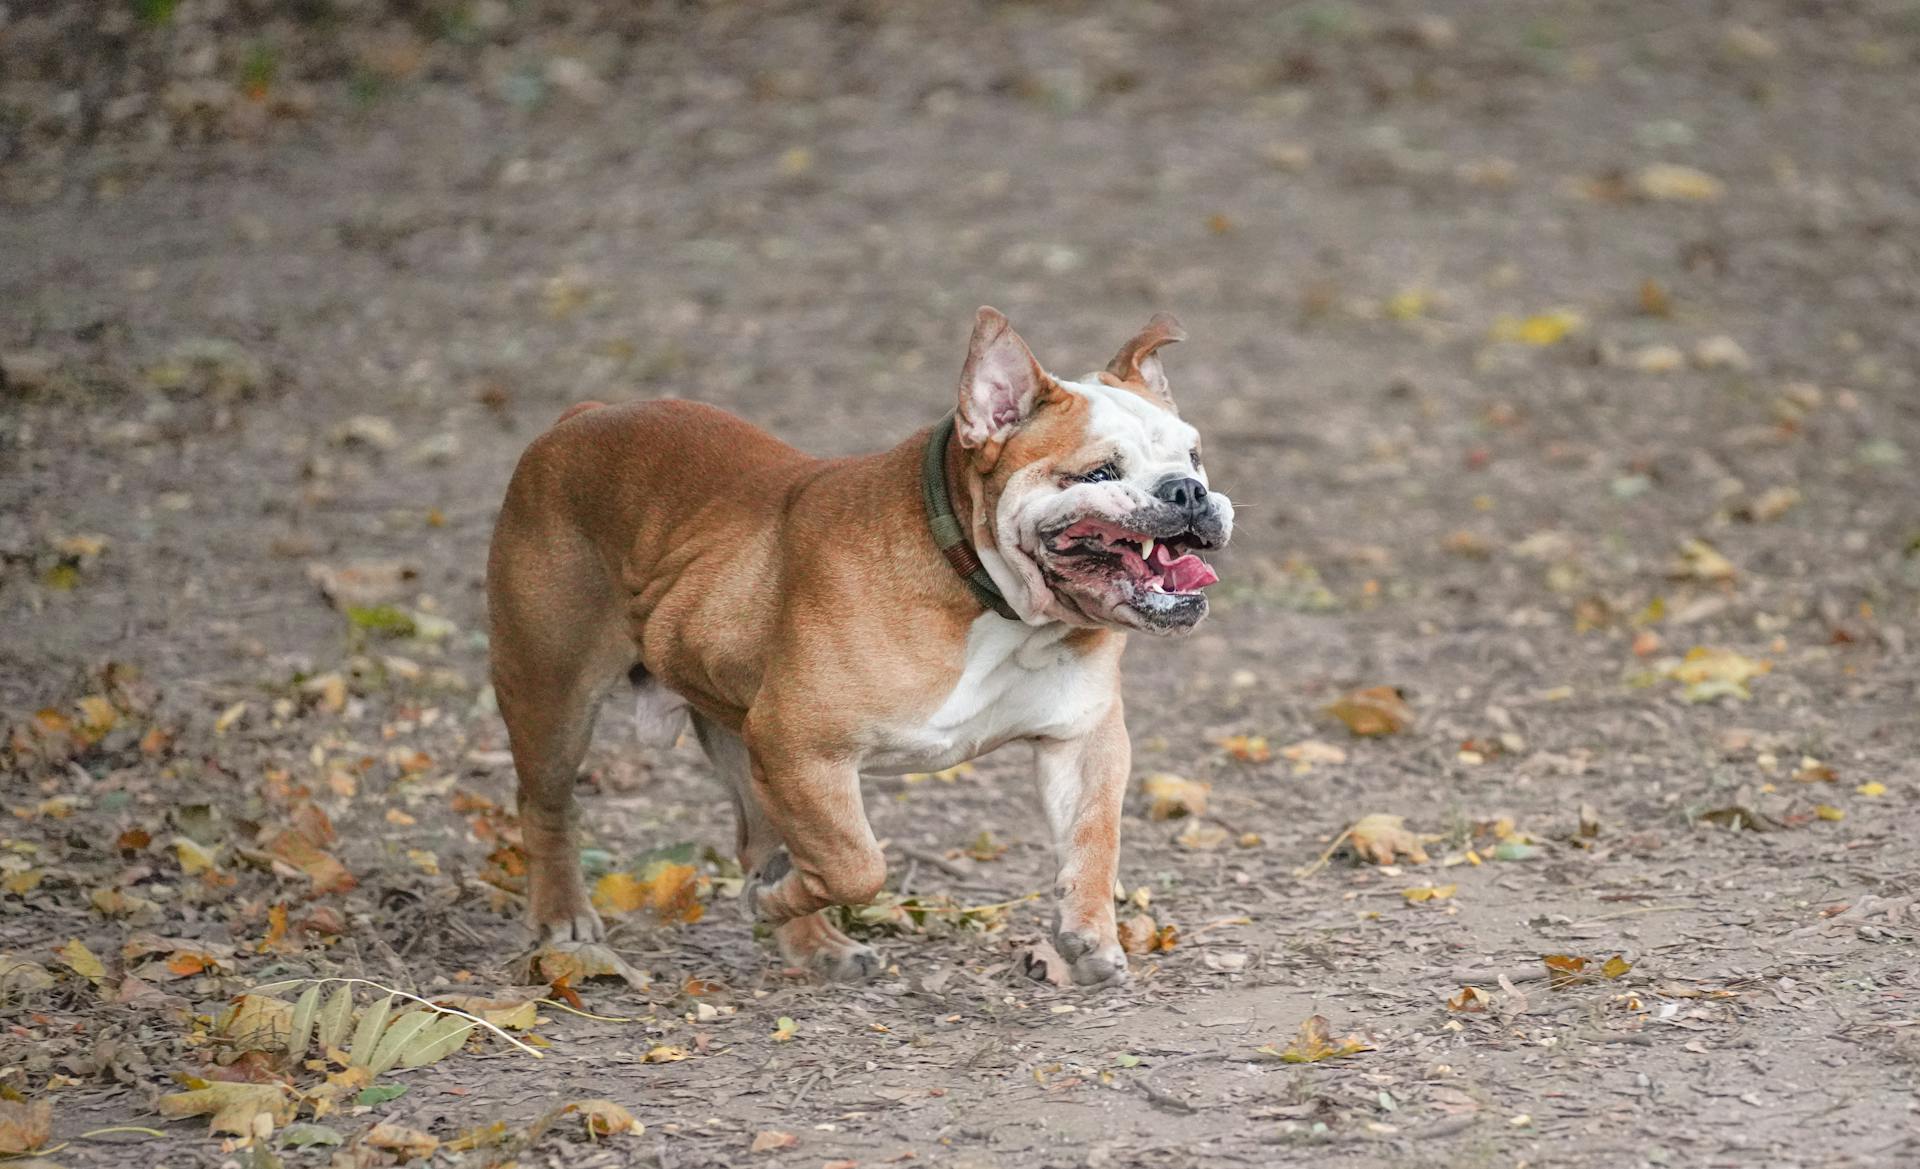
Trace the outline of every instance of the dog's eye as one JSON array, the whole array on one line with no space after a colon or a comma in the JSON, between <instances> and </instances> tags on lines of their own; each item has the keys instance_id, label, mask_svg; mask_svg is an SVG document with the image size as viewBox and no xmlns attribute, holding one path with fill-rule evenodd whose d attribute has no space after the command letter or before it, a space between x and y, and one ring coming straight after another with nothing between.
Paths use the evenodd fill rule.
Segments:
<instances>
[{"instance_id":1,"label":"dog's eye","mask_svg":"<svg viewBox=\"0 0 1920 1169\"><path fill-rule=\"evenodd\" d=\"M1190 451L1190 462L1195 469L1199 469L1201 465L1201 455L1197 446Z\"/></svg>"},{"instance_id":2,"label":"dog's eye","mask_svg":"<svg viewBox=\"0 0 1920 1169\"><path fill-rule=\"evenodd\" d=\"M1096 483L1112 481L1121 478L1120 469L1116 463L1109 461L1090 471L1077 477L1079 482L1088 483Z\"/></svg>"}]
</instances>

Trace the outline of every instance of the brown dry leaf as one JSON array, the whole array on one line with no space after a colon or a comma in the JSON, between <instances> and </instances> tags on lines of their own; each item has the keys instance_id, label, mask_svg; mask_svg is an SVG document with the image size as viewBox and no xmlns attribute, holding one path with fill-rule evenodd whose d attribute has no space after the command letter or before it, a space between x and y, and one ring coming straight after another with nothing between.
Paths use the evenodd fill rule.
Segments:
<instances>
[{"instance_id":1,"label":"brown dry leaf","mask_svg":"<svg viewBox=\"0 0 1920 1169\"><path fill-rule=\"evenodd\" d=\"M1283 747L1280 752L1281 756L1291 762L1294 774L1304 774L1317 764L1339 765L1347 761L1347 752L1341 747L1316 739L1306 739Z\"/></svg>"},{"instance_id":2,"label":"brown dry leaf","mask_svg":"<svg viewBox=\"0 0 1920 1169\"><path fill-rule=\"evenodd\" d=\"M798 1138L791 1133L774 1130L763 1130L755 1135L751 1145L751 1152L758 1153L793 1147L799 1143Z\"/></svg>"},{"instance_id":3,"label":"brown dry leaf","mask_svg":"<svg viewBox=\"0 0 1920 1169\"><path fill-rule=\"evenodd\" d=\"M1429 859L1420 836L1406 829L1404 817L1390 814L1370 814L1356 821L1348 833L1348 844L1357 858L1381 865L1394 864L1397 856L1404 856L1410 863L1427 863Z\"/></svg>"},{"instance_id":4,"label":"brown dry leaf","mask_svg":"<svg viewBox=\"0 0 1920 1169\"><path fill-rule=\"evenodd\" d=\"M694 866L660 859L648 865L640 875L617 871L606 874L597 881L592 894L593 905L602 912L624 914L646 909L664 924L689 924L699 920L705 911L699 898L703 883Z\"/></svg>"},{"instance_id":5,"label":"brown dry leaf","mask_svg":"<svg viewBox=\"0 0 1920 1169\"><path fill-rule=\"evenodd\" d=\"M362 1139L364 1144L399 1154L404 1159L430 1156L440 1147L439 1139L421 1130L390 1122L379 1122Z\"/></svg>"},{"instance_id":6,"label":"brown dry leaf","mask_svg":"<svg viewBox=\"0 0 1920 1169\"><path fill-rule=\"evenodd\" d=\"M1483 1013L1487 1011L1492 1001L1490 994L1474 986L1462 986L1457 995L1447 1001L1447 1007L1452 1010L1464 1013Z\"/></svg>"},{"instance_id":7,"label":"brown dry leaf","mask_svg":"<svg viewBox=\"0 0 1920 1169\"><path fill-rule=\"evenodd\" d=\"M633 967L602 943L578 943L563 947L543 946L531 956L530 964L533 974L540 980L550 985L559 982L577 985L591 978L610 977L620 978L636 989L645 990L652 982L647 975Z\"/></svg>"},{"instance_id":8,"label":"brown dry leaf","mask_svg":"<svg viewBox=\"0 0 1920 1169\"><path fill-rule=\"evenodd\" d=\"M1172 924L1160 925L1149 914L1141 913L1120 922L1117 928L1119 944L1126 953L1137 955L1170 951L1178 945L1178 928Z\"/></svg>"},{"instance_id":9,"label":"brown dry leaf","mask_svg":"<svg viewBox=\"0 0 1920 1169\"><path fill-rule=\"evenodd\" d=\"M435 1005L461 1011L480 1018L493 1025L508 1030L528 1030L538 1022L537 1000L545 995L546 987L525 994L491 997L474 994L461 994L440 996L433 999Z\"/></svg>"},{"instance_id":10,"label":"brown dry leaf","mask_svg":"<svg viewBox=\"0 0 1920 1169\"><path fill-rule=\"evenodd\" d=\"M1150 801L1148 813L1150 820L1166 820L1189 816L1198 817L1206 813L1211 784L1189 780L1167 773L1155 773L1146 776L1142 783L1142 790Z\"/></svg>"},{"instance_id":11,"label":"brown dry leaf","mask_svg":"<svg viewBox=\"0 0 1920 1169\"><path fill-rule=\"evenodd\" d=\"M1308 1063L1373 1050L1359 1035L1353 1034L1337 1039L1331 1036L1327 1018L1317 1014L1311 1016L1302 1023L1294 1040L1284 1049L1276 1053L1284 1063ZM1263 1051L1272 1049L1268 1045Z\"/></svg>"},{"instance_id":12,"label":"brown dry leaf","mask_svg":"<svg viewBox=\"0 0 1920 1169\"><path fill-rule=\"evenodd\" d=\"M163 1096L156 1102L156 1108L162 1115L174 1118L211 1115L210 1131L243 1136L258 1135L257 1121L264 1116L269 1128L286 1123L293 1116L294 1106L285 1085L275 1082L259 1083L217 1082L200 1089Z\"/></svg>"},{"instance_id":13,"label":"brown dry leaf","mask_svg":"<svg viewBox=\"0 0 1920 1169\"><path fill-rule=\"evenodd\" d=\"M294 1005L265 995L241 995L220 1018L217 1031L242 1051L278 1051L284 1049L291 1035L294 1011Z\"/></svg>"},{"instance_id":14,"label":"brown dry leaf","mask_svg":"<svg viewBox=\"0 0 1920 1169\"><path fill-rule=\"evenodd\" d=\"M1788 827L1785 823L1746 804L1733 804L1700 812L1697 816L1697 820L1737 830L1741 829L1758 832L1775 831Z\"/></svg>"},{"instance_id":15,"label":"brown dry leaf","mask_svg":"<svg viewBox=\"0 0 1920 1169\"><path fill-rule=\"evenodd\" d=\"M1591 977L1585 972L1589 960L1581 956L1559 955L1546 955L1542 959L1548 973L1549 986L1554 989L1560 989L1588 981Z\"/></svg>"},{"instance_id":16,"label":"brown dry leaf","mask_svg":"<svg viewBox=\"0 0 1920 1169\"><path fill-rule=\"evenodd\" d=\"M26 1101L0 1098L0 1155L16 1155L30 1152L45 1145L51 1134L51 1100Z\"/></svg>"},{"instance_id":17,"label":"brown dry leaf","mask_svg":"<svg viewBox=\"0 0 1920 1169\"><path fill-rule=\"evenodd\" d=\"M21 958L12 952L0 951L0 996L4 996L8 1001L17 1001L18 996L51 988L54 984L53 975L40 963Z\"/></svg>"},{"instance_id":18,"label":"brown dry leaf","mask_svg":"<svg viewBox=\"0 0 1920 1169\"><path fill-rule=\"evenodd\" d=\"M1354 736L1373 736L1397 733L1406 729L1413 722L1413 712L1398 689L1390 686L1378 686L1352 691L1327 707L1326 712L1342 721Z\"/></svg>"},{"instance_id":19,"label":"brown dry leaf","mask_svg":"<svg viewBox=\"0 0 1920 1169\"><path fill-rule=\"evenodd\" d=\"M590 1136L599 1137L628 1132L638 1134L644 1132L644 1126L637 1121L626 1108L610 1100L597 1098L572 1102L562 1108L562 1113L580 1113Z\"/></svg>"},{"instance_id":20,"label":"brown dry leaf","mask_svg":"<svg viewBox=\"0 0 1920 1169\"><path fill-rule=\"evenodd\" d=\"M345 892L354 888L358 882L338 858L323 849L303 829L289 828L273 834L263 845L264 850L277 862L310 879L316 894Z\"/></svg>"}]
</instances>

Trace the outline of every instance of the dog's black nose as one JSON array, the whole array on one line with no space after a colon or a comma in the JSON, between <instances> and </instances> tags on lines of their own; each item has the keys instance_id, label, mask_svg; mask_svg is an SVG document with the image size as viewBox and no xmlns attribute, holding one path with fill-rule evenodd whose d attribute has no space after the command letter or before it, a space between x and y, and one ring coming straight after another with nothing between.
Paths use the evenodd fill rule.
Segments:
<instances>
[{"instance_id":1,"label":"dog's black nose","mask_svg":"<svg viewBox=\"0 0 1920 1169\"><path fill-rule=\"evenodd\" d=\"M1209 491L1206 485L1197 479L1190 477L1180 477L1163 481L1156 488L1154 493L1157 498L1182 510L1190 517L1197 518L1205 514L1208 506Z\"/></svg>"}]
</instances>

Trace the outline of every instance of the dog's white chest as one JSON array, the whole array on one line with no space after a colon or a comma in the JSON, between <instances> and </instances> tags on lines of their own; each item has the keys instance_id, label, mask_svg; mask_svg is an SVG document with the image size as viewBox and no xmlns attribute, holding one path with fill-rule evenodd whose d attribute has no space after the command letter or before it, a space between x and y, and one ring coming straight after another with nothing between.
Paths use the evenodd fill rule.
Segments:
<instances>
[{"instance_id":1,"label":"dog's white chest","mask_svg":"<svg viewBox=\"0 0 1920 1169\"><path fill-rule=\"evenodd\" d=\"M970 627L963 675L941 705L922 724L887 728L861 765L863 769L885 774L949 767L1014 739L1036 736L1071 737L1088 731L1113 699L1111 668L1096 655L1084 655L1063 643L1072 630L1063 624L1035 629L986 613Z\"/></svg>"}]
</instances>

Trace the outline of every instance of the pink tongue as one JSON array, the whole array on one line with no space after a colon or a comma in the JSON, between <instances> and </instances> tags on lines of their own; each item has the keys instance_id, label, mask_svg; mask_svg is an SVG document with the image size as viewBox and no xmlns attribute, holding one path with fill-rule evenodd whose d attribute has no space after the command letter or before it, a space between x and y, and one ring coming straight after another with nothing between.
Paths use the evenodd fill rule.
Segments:
<instances>
[{"instance_id":1,"label":"pink tongue","mask_svg":"<svg viewBox=\"0 0 1920 1169\"><path fill-rule=\"evenodd\" d=\"M1217 573L1205 562L1195 555L1188 554L1163 565L1156 565L1162 575L1164 586L1170 592L1191 592L1204 588L1218 581ZM1164 559L1163 555L1156 548L1156 559Z\"/></svg>"}]
</instances>

